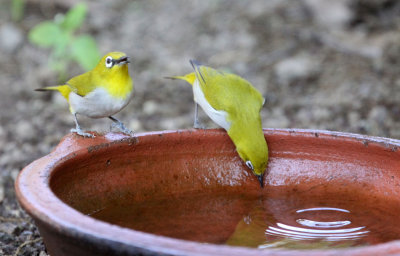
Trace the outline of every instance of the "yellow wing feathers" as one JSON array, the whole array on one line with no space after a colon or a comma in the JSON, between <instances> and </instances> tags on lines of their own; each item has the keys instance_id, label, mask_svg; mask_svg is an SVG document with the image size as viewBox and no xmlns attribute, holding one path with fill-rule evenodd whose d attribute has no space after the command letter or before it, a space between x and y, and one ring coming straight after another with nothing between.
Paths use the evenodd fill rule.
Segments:
<instances>
[{"instance_id":1,"label":"yellow wing feathers","mask_svg":"<svg viewBox=\"0 0 400 256\"><path fill-rule=\"evenodd\" d=\"M250 115L255 117L259 117L259 112L262 107L264 100L262 96L249 82L237 75L223 72L198 64L192 61L192 64L195 69L195 74L199 81L202 90L207 100L214 109L227 111L230 114L234 115L239 114Z\"/></svg>"}]
</instances>

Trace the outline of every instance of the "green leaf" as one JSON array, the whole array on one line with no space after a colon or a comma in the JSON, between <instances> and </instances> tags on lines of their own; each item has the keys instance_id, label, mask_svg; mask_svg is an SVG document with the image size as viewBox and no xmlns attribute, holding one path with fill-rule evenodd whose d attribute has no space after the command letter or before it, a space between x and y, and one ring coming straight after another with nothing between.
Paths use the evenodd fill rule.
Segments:
<instances>
[{"instance_id":1,"label":"green leaf","mask_svg":"<svg viewBox=\"0 0 400 256\"><path fill-rule=\"evenodd\" d=\"M54 23L49 21L45 21L37 25L33 28L30 31L28 37L31 43L41 47L49 47L55 44L60 36L61 36L62 32L58 26Z\"/></svg>"},{"instance_id":2,"label":"green leaf","mask_svg":"<svg viewBox=\"0 0 400 256\"><path fill-rule=\"evenodd\" d=\"M85 18L87 10L87 7L85 3L79 3L67 12L61 25L63 28L69 31L73 31L81 26Z\"/></svg>"},{"instance_id":3,"label":"green leaf","mask_svg":"<svg viewBox=\"0 0 400 256\"><path fill-rule=\"evenodd\" d=\"M72 35L66 31L63 31L59 34L61 35L57 38L53 47L53 53L56 58L65 58L65 57L67 54L67 47L71 40Z\"/></svg>"},{"instance_id":4,"label":"green leaf","mask_svg":"<svg viewBox=\"0 0 400 256\"><path fill-rule=\"evenodd\" d=\"M89 70L95 67L101 57L96 43L94 39L90 36L86 35L76 38L71 44L71 50L73 58L86 70Z\"/></svg>"}]
</instances>

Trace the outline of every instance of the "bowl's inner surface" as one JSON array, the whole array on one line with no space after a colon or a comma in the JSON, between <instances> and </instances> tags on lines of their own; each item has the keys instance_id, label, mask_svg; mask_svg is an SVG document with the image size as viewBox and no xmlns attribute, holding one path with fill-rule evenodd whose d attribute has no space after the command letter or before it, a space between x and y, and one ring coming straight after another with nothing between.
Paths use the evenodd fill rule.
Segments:
<instances>
[{"instance_id":1,"label":"bowl's inner surface","mask_svg":"<svg viewBox=\"0 0 400 256\"><path fill-rule=\"evenodd\" d=\"M400 235L400 163L397 150L390 150L378 144L360 142L353 139L343 140L323 136L300 138L289 134L284 136L267 135L270 151L269 173L265 180L265 187L261 189L257 180L239 159L232 144L226 136L198 139L155 136L149 139L143 138L137 145L117 144L94 150L90 149L87 155L74 157L60 164L51 176L50 185L55 194L69 205L85 214L104 221L137 230L182 239L202 242L264 248L282 247L289 248L321 248L346 247L376 244L398 239Z\"/></svg>"}]
</instances>

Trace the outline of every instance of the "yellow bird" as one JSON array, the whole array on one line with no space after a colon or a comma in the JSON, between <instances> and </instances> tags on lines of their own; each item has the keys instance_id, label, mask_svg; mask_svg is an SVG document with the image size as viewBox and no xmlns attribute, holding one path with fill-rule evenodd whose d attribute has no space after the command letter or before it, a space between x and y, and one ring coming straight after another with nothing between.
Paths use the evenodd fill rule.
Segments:
<instances>
[{"instance_id":1,"label":"yellow bird","mask_svg":"<svg viewBox=\"0 0 400 256\"><path fill-rule=\"evenodd\" d=\"M133 135L132 131L126 128L123 123L112 116L124 108L129 102L133 94L133 82L129 74L128 67L129 59L124 52L110 52L103 57L94 69L78 76L72 78L63 85L46 87L37 89L35 91L47 91L52 90L59 91L68 102L70 111L74 117L76 128L70 131L85 137L94 137L94 135L83 131L80 126L77 119L77 114L83 115L92 118L100 118L109 117L113 122L113 126L119 128L123 133Z\"/></svg>"},{"instance_id":2,"label":"yellow bird","mask_svg":"<svg viewBox=\"0 0 400 256\"><path fill-rule=\"evenodd\" d=\"M183 76L175 76L169 78L185 80L192 85L195 104L195 111L194 128L200 128L198 117L198 105L200 105L207 115L216 123L225 129L232 140L240 157L257 177L260 183L261 187L263 187L264 174L267 166L268 158L268 150L267 143L264 136L261 122L260 111L265 101L260 92L244 79L236 75L219 71L212 68L201 65L197 61L191 60L194 72Z\"/></svg>"}]
</instances>

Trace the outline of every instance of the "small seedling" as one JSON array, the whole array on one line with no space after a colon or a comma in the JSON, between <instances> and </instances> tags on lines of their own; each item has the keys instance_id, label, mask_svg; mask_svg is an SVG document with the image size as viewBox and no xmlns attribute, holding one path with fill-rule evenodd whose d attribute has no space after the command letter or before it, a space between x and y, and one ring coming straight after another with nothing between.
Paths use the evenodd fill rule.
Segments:
<instances>
[{"instance_id":1,"label":"small seedling","mask_svg":"<svg viewBox=\"0 0 400 256\"><path fill-rule=\"evenodd\" d=\"M87 6L83 3L79 3L69 10L65 15L59 14L56 15L53 21L45 21L40 23L31 29L28 36L31 43L42 48L51 48L51 54L49 64L52 69L58 72L60 83L67 77L67 70L70 62L77 62L85 70L90 70L95 66L100 58L100 54L96 43L93 37L89 35L76 35L76 31L81 27L85 19L87 11Z\"/></svg>"}]
</instances>

